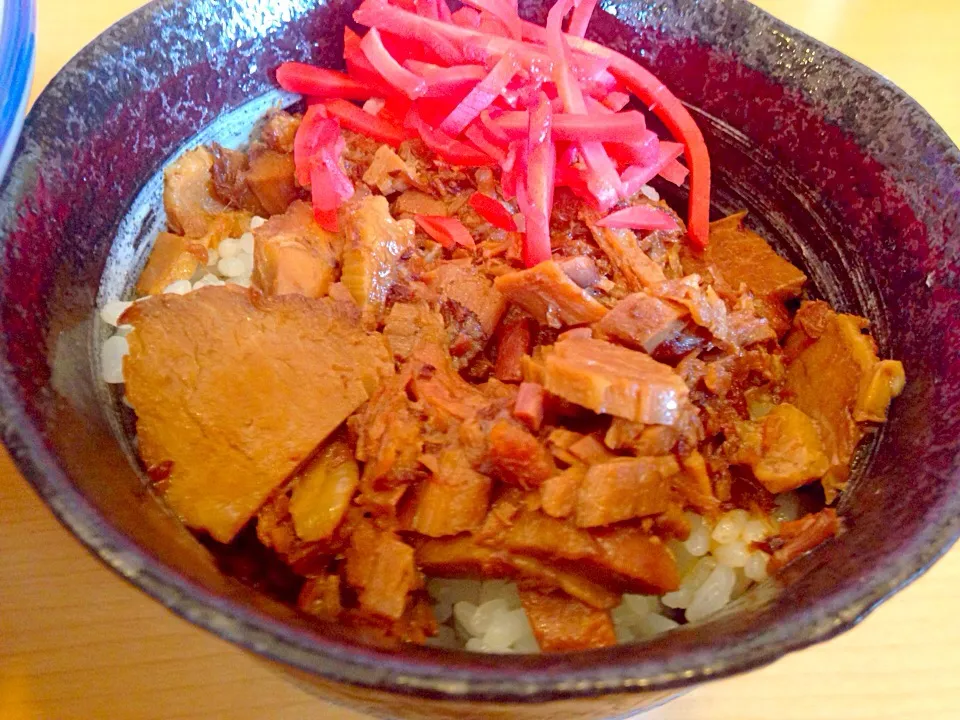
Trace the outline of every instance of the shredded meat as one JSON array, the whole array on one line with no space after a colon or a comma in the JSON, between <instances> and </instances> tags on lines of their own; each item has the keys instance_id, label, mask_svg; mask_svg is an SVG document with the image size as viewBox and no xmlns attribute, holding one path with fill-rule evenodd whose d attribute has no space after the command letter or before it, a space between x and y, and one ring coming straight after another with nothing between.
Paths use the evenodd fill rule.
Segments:
<instances>
[{"instance_id":1,"label":"shredded meat","mask_svg":"<svg viewBox=\"0 0 960 720\"><path fill-rule=\"evenodd\" d=\"M819 512L807 515L795 521L783 523L780 528L778 539L784 544L774 552L768 565L768 571L772 573L809 551L838 534L840 530L840 522L836 511L832 508L826 508Z\"/></svg>"},{"instance_id":2,"label":"shredded meat","mask_svg":"<svg viewBox=\"0 0 960 720\"><path fill-rule=\"evenodd\" d=\"M462 168L438 159L421 140L405 140L397 149L346 129L340 162L354 193L338 210L335 233L318 225L307 188L298 185L294 152L301 117L278 110L268 114L244 151L202 146L183 154L165 173L164 202L170 230L157 236L135 291L144 297L119 318L132 326L124 369L127 398L137 414L139 450L147 471L170 506L214 551L234 553L237 575L296 603L301 612L383 647L422 642L438 631L425 578L495 578L514 582L541 649L567 651L612 645L623 592L657 596L677 590L691 558L670 550L692 533L691 511L712 522L735 507L761 518L774 510L776 495L821 481L828 505L845 485L857 445L905 386L902 364L880 359L864 319L836 313L824 301L799 302L807 277L734 216L711 224L709 246L695 251L679 230L646 232L596 227L600 215L566 187L556 189L550 225L551 257L531 268L522 267L523 232L495 228L469 202L476 191L495 199L521 224L516 199L503 192L495 167ZM163 294L171 283L212 271L211 250L250 231L254 238L252 288L209 286L183 295ZM771 573L840 532L840 518L829 508L779 526L779 534L755 545L771 554ZM456 218L477 244L445 248L415 226L416 214ZM667 208L637 195L629 203Z\"/></svg>"}]
</instances>

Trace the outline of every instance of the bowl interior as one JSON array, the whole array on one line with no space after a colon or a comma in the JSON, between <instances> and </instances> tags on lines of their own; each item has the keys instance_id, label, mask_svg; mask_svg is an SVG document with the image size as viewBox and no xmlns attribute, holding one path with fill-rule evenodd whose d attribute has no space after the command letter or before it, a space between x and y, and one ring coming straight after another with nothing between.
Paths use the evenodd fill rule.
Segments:
<instances>
[{"instance_id":1,"label":"bowl interior","mask_svg":"<svg viewBox=\"0 0 960 720\"><path fill-rule=\"evenodd\" d=\"M901 92L852 61L789 29L741 0L605 3L590 33L620 51L640 58L692 106L708 140L715 170L714 212L749 209L751 224L809 272L817 292L841 309L869 317L883 356L903 360L908 387L860 463L855 480L840 504L848 532L786 569L779 584L765 583L709 621L643 644L562 656L492 657L414 648L399 654L359 643L338 626L318 624L222 572L199 542L179 525L145 487L110 391L99 381L98 348L105 330L94 317L97 302L122 295L145 260L153 232L163 224L159 173L164 163L187 145L212 139L236 146L266 107L292 100L272 89L271 72L282 60L303 59L338 67L342 28L353 6L341 2L230 0L161 0L119 23L78 56L45 92L31 113L0 200L0 396L6 441L19 466L61 519L102 559L176 612L246 647L327 678L425 695L529 700L684 685L752 667L843 630L930 564L955 538L960 522L960 269L960 159L955 148L931 119ZM526 1L522 12L542 22L546 6Z\"/></svg>"}]
</instances>

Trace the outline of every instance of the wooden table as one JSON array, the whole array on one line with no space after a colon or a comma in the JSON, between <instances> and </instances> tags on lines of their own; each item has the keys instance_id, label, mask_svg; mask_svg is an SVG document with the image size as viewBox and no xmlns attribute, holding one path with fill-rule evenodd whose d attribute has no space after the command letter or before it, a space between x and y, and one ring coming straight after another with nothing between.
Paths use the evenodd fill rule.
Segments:
<instances>
[{"instance_id":1,"label":"wooden table","mask_svg":"<svg viewBox=\"0 0 960 720\"><path fill-rule=\"evenodd\" d=\"M359 715L333 707L309 695L236 648L180 620L105 569L61 528L4 456L0 454L0 720L90 720L220 718L361 720ZM653 720L682 720L952 719L960 717L960 625L954 613L960 591L960 552L957 548L915 584L882 607L861 626L830 643L800 652L757 672L705 686L644 717ZM955 139L960 139L960 2L941 0L785 0L761 0L762 7L886 74L922 102ZM34 96L68 58L109 24L140 4L139 0L40 0L38 52Z\"/></svg>"}]
</instances>

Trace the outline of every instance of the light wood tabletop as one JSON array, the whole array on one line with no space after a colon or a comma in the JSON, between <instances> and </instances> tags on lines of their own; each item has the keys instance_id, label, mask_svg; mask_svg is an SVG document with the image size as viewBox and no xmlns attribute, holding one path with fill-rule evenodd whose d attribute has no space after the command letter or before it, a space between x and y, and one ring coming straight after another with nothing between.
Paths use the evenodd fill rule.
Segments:
<instances>
[{"instance_id":1,"label":"light wood tabletop","mask_svg":"<svg viewBox=\"0 0 960 720\"><path fill-rule=\"evenodd\" d=\"M236 718L361 720L358 714L335 708L298 688L249 655L178 618L112 574L61 528L4 455L0 455L0 720L55 720ZM643 717L652 720L873 720L901 718L960 719L960 625L955 614L960 587L960 549L955 549L916 583L884 605L858 627L833 641L792 655L762 670L702 687ZM892 78L921 102L956 140L960 135L960 1L929 0L761 0L758 5ZM40 0L38 50L33 97L76 51L115 20L139 6L139 0Z\"/></svg>"}]
</instances>

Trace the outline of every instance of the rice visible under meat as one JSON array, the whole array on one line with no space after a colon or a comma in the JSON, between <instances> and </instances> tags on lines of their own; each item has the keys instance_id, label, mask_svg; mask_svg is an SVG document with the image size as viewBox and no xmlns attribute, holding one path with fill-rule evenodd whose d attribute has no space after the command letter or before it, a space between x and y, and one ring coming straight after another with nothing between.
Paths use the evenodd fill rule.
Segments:
<instances>
[{"instance_id":1,"label":"rice visible under meat","mask_svg":"<svg viewBox=\"0 0 960 720\"><path fill-rule=\"evenodd\" d=\"M206 266L201 265L191 279L176 281L165 287L163 292L182 295L205 286L228 284L250 287L254 262L253 258L254 238L250 231L238 236L222 239L217 248L208 250L208 260ZM128 350L125 337L130 327L118 326L120 316L132 305L132 301L110 300L101 308L100 317L103 322L116 330L105 341L101 351L101 373L104 381L110 384L123 384L122 361ZM250 224L251 229L255 229L267 221L261 217L254 217Z\"/></svg>"},{"instance_id":2,"label":"rice visible under meat","mask_svg":"<svg viewBox=\"0 0 960 720\"><path fill-rule=\"evenodd\" d=\"M692 531L686 541L670 543L682 574L680 589L662 596L624 594L621 604L611 611L617 638L621 643L647 639L677 627L683 622L698 622L719 611L754 585L766 579L768 555L760 550L750 550L750 544L774 535L779 521L794 519L798 513L797 496L789 494L778 499L778 507L770 517L751 517L745 510L734 510L722 515L714 525L700 515L686 513ZM463 648L473 651L501 654L539 652L534 636L521 606L516 584L501 580L431 579L427 586L441 630L426 644L442 648Z\"/></svg>"}]
</instances>

